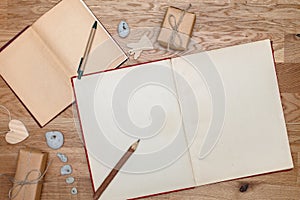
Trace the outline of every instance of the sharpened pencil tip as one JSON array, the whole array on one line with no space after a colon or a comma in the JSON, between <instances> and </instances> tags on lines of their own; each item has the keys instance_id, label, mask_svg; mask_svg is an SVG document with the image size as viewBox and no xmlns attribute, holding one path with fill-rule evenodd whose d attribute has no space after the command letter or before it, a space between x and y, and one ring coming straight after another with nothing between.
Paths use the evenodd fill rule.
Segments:
<instances>
[{"instance_id":1,"label":"sharpened pencil tip","mask_svg":"<svg viewBox=\"0 0 300 200\"><path fill-rule=\"evenodd\" d=\"M134 150L136 150L138 145L140 141L140 139L139 139L134 143L132 144L130 148Z\"/></svg>"},{"instance_id":2,"label":"sharpened pencil tip","mask_svg":"<svg viewBox=\"0 0 300 200\"><path fill-rule=\"evenodd\" d=\"M92 28L97 29L97 21L95 21Z\"/></svg>"}]
</instances>

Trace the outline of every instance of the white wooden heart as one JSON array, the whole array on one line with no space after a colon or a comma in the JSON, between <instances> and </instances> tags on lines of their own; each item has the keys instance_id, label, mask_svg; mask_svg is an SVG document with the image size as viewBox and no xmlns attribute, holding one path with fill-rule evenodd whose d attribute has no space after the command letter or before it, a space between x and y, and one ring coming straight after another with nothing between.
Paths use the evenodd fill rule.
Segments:
<instances>
[{"instance_id":1,"label":"white wooden heart","mask_svg":"<svg viewBox=\"0 0 300 200\"><path fill-rule=\"evenodd\" d=\"M29 134L25 126L22 122L18 120L12 119L9 123L9 127L10 131L7 133L5 138L7 142L7 143L12 144L16 144L23 141L24 140L29 136Z\"/></svg>"}]
</instances>

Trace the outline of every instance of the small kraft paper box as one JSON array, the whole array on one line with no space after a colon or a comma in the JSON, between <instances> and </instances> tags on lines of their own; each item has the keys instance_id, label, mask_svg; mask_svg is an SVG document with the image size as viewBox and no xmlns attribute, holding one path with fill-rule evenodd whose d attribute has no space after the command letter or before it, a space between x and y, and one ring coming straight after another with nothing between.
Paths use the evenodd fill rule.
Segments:
<instances>
[{"instance_id":1,"label":"small kraft paper box","mask_svg":"<svg viewBox=\"0 0 300 200\"><path fill-rule=\"evenodd\" d=\"M39 200L41 195L42 185L42 181L43 177L40 176L44 173L47 163L48 153L42 152L36 149L30 148L26 148L24 149L20 149L18 157L17 170L16 168L15 181L23 181L25 180L33 183L29 184L26 184L22 186L15 183L13 187L16 188L12 192L12 196L14 200ZM27 180L26 178L27 175Z\"/></svg>"},{"instance_id":2,"label":"small kraft paper box","mask_svg":"<svg viewBox=\"0 0 300 200\"><path fill-rule=\"evenodd\" d=\"M167 10L163 21L159 35L157 40L161 46L172 49L177 50L184 50L187 48L192 32L195 22L196 17L195 13L187 12L191 5L186 9L184 10L174 7L170 6Z\"/></svg>"}]
</instances>

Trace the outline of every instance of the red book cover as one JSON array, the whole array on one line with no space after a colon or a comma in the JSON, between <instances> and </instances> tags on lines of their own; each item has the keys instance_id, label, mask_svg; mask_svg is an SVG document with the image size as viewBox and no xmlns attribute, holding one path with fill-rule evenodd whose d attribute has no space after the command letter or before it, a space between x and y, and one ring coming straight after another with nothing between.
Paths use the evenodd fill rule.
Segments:
<instances>
[{"instance_id":1,"label":"red book cover","mask_svg":"<svg viewBox=\"0 0 300 200\"><path fill-rule=\"evenodd\" d=\"M272 48L269 40L264 40L251 43L186 56L145 63L83 76L81 80L72 77L72 83L89 165L94 192L101 183L114 165L104 160L110 157L113 164L133 142L128 137L134 138L143 137L137 150L124 166L124 170L116 176L103 194L103 199L131 199L144 197L187 189L202 185L289 169L293 168L293 164L289 146L275 69ZM165 124L159 124L161 128L155 136L149 134L145 128L150 120L150 125L165 118ZM157 105L162 106L165 115L160 115L160 111L155 109ZM165 166L153 171L149 169L157 164ZM183 147L188 149L187 153L176 155ZM127 118L144 128L132 126ZM244 148L251 148L257 147L245 155ZM174 158L179 158L169 165L162 165ZM169 91L174 91L176 102L171 97ZM176 147L165 152L165 150L174 143ZM203 73L197 77L198 70ZM121 150L116 153L115 146ZM131 128L129 133L124 127ZM159 150L147 152L153 148ZM191 94L188 86L192 87ZM161 144L168 144L161 148ZM172 126L167 126L170 121Z\"/></svg>"}]
</instances>

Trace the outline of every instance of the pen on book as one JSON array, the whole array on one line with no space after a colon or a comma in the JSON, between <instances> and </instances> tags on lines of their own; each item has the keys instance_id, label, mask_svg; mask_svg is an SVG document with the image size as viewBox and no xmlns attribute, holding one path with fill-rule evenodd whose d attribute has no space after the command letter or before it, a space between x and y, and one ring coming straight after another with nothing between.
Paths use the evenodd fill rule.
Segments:
<instances>
[{"instance_id":1,"label":"pen on book","mask_svg":"<svg viewBox=\"0 0 300 200\"><path fill-rule=\"evenodd\" d=\"M97 21L95 21L91 29L90 33L86 47L83 57L81 57L79 65L77 72L78 76L78 79L81 79L81 75L82 76L85 69L85 68L88 58L91 48L94 38L97 27Z\"/></svg>"},{"instance_id":2,"label":"pen on book","mask_svg":"<svg viewBox=\"0 0 300 200\"><path fill-rule=\"evenodd\" d=\"M130 146L126 152L121 158L102 183L99 188L98 188L94 194L93 199L95 200L99 199L102 194L114 178L122 167L133 153L134 153L137 148L138 145L140 141L140 139L138 140Z\"/></svg>"}]
</instances>

